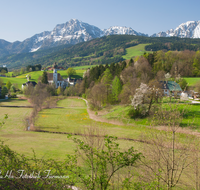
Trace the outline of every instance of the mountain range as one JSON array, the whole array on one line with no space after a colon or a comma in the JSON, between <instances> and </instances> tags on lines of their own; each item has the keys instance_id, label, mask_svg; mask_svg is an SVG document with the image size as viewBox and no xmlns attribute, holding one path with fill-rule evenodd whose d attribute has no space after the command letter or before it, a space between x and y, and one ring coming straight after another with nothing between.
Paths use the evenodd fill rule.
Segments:
<instances>
[{"instance_id":1,"label":"mountain range","mask_svg":"<svg viewBox=\"0 0 200 190\"><path fill-rule=\"evenodd\" d=\"M123 60L122 55L126 54L126 48L141 44L150 44L145 46L145 51L172 50L182 51L186 49L196 51L200 49L200 21L189 21L178 26L175 30L173 29L164 32L160 32L149 37L148 35L134 31L132 28L115 26L102 30L96 27L75 19L73 19L63 24L59 24L51 31L45 31L39 34L37 34L21 42L17 41L13 43L8 42L4 40L0 40L0 65L7 65L9 69L12 68L16 68L30 64L39 63L43 65L51 65L53 61L57 61L64 66L76 65L83 64L110 63L110 62Z\"/></svg>"},{"instance_id":2,"label":"mountain range","mask_svg":"<svg viewBox=\"0 0 200 190\"><path fill-rule=\"evenodd\" d=\"M110 35L115 35L124 34L142 36L148 36L148 35L134 31L132 28L128 27L121 27L117 26L111 27L107 29L102 30L97 27L83 22L76 19L71 19L71 20L63 24L59 24L51 31L45 31L39 34L35 34L35 35L27 39L22 42L17 41L13 43L8 42L4 40L0 40L0 57L11 54L21 53L34 52L40 49L45 49L65 44L71 44L73 45L82 42L88 41L92 39Z\"/></svg>"},{"instance_id":3,"label":"mountain range","mask_svg":"<svg viewBox=\"0 0 200 190\"><path fill-rule=\"evenodd\" d=\"M56 25L52 31L45 31L35 35L21 42L17 41L13 43L4 40L0 40L0 57L12 54L17 54L21 53L34 52L38 50L46 49L57 46L66 44L73 45L82 42L88 41L92 39L110 35L121 35L128 34L126 35L145 36L149 35L142 33L136 31L129 27L114 26L107 29L102 30L95 26L88 24L76 19L72 19L65 23ZM200 38L200 21L189 21L178 26L175 30L171 29L165 32L160 32L149 37L170 37L174 36L182 38Z\"/></svg>"}]
</instances>

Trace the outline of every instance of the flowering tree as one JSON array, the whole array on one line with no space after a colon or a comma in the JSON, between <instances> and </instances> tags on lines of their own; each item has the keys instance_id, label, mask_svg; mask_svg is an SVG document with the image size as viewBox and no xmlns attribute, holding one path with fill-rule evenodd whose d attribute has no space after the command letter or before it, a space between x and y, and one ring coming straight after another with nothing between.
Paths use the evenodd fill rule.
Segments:
<instances>
[{"instance_id":1,"label":"flowering tree","mask_svg":"<svg viewBox=\"0 0 200 190\"><path fill-rule=\"evenodd\" d=\"M166 74L165 75L166 80L169 80L171 77L172 76L168 73Z\"/></svg>"},{"instance_id":2,"label":"flowering tree","mask_svg":"<svg viewBox=\"0 0 200 190\"><path fill-rule=\"evenodd\" d=\"M146 84L142 83L141 83L140 87L136 89L136 92L131 102L131 104L136 110L144 101L144 95L148 92L149 88Z\"/></svg>"},{"instance_id":3,"label":"flowering tree","mask_svg":"<svg viewBox=\"0 0 200 190\"><path fill-rule=\"evenodd\" d=\"M159 97L163 96L162 95L160 88L156 85L155 81L153 81L149 83L149 85L142 83L141 83L140 87L136 89L136 93L135 94L131 100L131 105L134 107L135 111L141 113L142 116L149 115L153 104L156 102L158 102Z\"/></svg>"}]
</instances>

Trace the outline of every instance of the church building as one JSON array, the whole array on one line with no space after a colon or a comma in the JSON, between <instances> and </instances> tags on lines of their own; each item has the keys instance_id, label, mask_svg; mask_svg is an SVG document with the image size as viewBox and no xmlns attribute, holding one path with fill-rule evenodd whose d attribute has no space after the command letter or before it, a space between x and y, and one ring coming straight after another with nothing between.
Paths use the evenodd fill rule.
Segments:
<instances>
[{"instance_id":1,"label":"church building","mask_svg":"<svg viewBox=\"0 0 200 190\"><path fill-rule=\"evenodd\" d=\"M57 89L60 85L60 87L65 89L68 85L68 81L67 80L62 78L60 74L61 73L57 73L57 65L58 64L54 63L53 68L53 73L47 73L48 77L48 83L51 84L55 84L55 85Z\"/></svg>"}]
</instances>

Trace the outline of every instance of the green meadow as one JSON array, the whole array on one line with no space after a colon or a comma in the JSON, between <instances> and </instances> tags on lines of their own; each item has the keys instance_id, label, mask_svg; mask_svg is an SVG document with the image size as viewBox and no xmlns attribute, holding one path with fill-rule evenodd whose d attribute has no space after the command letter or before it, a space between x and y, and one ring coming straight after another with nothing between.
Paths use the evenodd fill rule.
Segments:
<instances>
[{"instance_id":1,"label":"green meadow","mask_svg":"<svg viewBox=\"0 0 200 190\"><path fill-rule=\"evenodd\" d=\"M182 77L187 81L188 85L188 86L192 86L196 84L196 83L200 81L200 78L198 77Z\"/></svg>"},{"instance_id":2,"label":"green meadow","mask_svg":"<svg viewBox=\"0 0 200 190\"><path fill-rule=\"evenodd\" d=\"M143 134L147 133L148 134L150 130L149 128L143 125L127 124L119 125L109 124L111 123L100 122L90 119L88 114L86 105L84 101L80 99L74 99L69 98L62 100L58 101L58 106L63 108L44 109L40 112L34 126L41 128L39 129L52 132L60 132L81 134L90 127L99 127L102 131L102 135L106 134L120 138L119 141L121 147L133 146L137 149L141 149L142 143L138 142L123 140L123 138L129 138L137 140L141 140ZM0 130L0 139L6 143L12 149L27 156L33 156L32 148L34 150L38 158L50 158L58 160L64 160L67 154L74 154L76 146L71 140L67 138L67 134L61 134L38 132L26 131L26 122L25 118L31 114L32 108L26 108L0 107L0 120L3 121L4 114L8 114L8 118L5 122L5 124ZM23 106L30 105L26 100L15 99L11 100L1 101L0 104L4 106L7 105ZM184 141L186 135L182 134L181 137Z\"/></svg>"},{"instance_id":3,"label":"green meadow","mask_svg":"<svg viewBox=\"0 0 200 190\"><path fill-rule=\"evenodd\" d=\"M28 157L33 157L33 149L38 159L39 158L46 159L54 159L58 161L65 161L67 154L74 155L77 146L71 139L67 138L67 134L48 133L51 132L77 133L76 138L82 138L80 135L90 127L98 127L103 135L105 134L118 137L117 143L119 143L121 149L125 150L133 146L135 150L137 150L145 155L145 149L146 145L144 135L151 136L152 133L157 134L158 130L149 128L148 126L140 125L138 120L136 123L129 123L116 125L103 122L98 122L89 118L85 101L75 98L67 98L56 102L59 108L47 109L40 111L36 120L35 126L41 129L49 132L42 132L26 131L25 118L31 114L32 108L20 107L22 108L0 107L0 121L4 119L4 114L8 114L8 118L2 128L0 128L0 139L13 150ZM13 99L2 101L1 100L0 105L17 106L25 106L30 105L27 100ZM193 138L193 136L180 133L177 133L175 138L179 139L179 143L187 143L189 137ZM112 114L108 114L106 118L112 117L116 114L121 117L122 117L123 108L119 106L112 109ZM183 174L182 179L190 183L192 180ZM159 134L166 134L162 131L159 131ZM199 108L196 107L192 110L198 109L197 112L199 112ZM127 140L123 138L128 138L133 140ZM186 173L191 172L189 169Z\"/></svg>"},{"instance_id":4,"label":"green meadow","mask_svg":"<svg viewBox=\"0 0 200 190\"><path fill-rule=\"evenodd\" d=\"M128 111L130 110L131 106L127 106L117 105L118 106L113 106L108 110L105 111L108 112L101 117L111 120L116 119L114 120L119 120L127 124L130 124L138 126L149 126L151 123L152 117L146 118L130 119L130 117L128 115ZM178 109L180 112L184 112L182 122L180 123L181 127L188 127L191 129L198 130L196 131L200 132L200 104L193 104L181 102L179 102L178 105ZM166 102L162 104L162 107L168 109L169 109L169 100L167 101L163 101ZM177 100L175 101L172 100L174 107L177 102Z\"/></svg>"},{"instance_id":5,"label":"green meadow","mask_svg":"<svg viewBox=\"0 0 200 190\"><path fill-rule=\"evenodd\" d=\"M29 157L33 156L33 150L34 150L38 158L50 158L58 160L64 160L67 154L73 154L74 152L75 146L73 142L67 138L67 135L58 134L44 133L26 131L25 118L31 114L32 108L22 108L4 107L0 107L0 122L4 119L4 114L8 114L8 118L2 128L0 128L0 140L5 142L5 144L9 145L11 149L15 150L17 152ZM31 105L25 100L15 99L13 100L6 100L0 102L0 106L2 105L17 106L24 106Z\"/></svg>"},{"instance_id":6,"label":"green meadow","mask_svg":"<svg viewBox=\"0 0 200 190\"><path fill-rule=\"evenodd\" d=\"M39 129L54 132L52 131L60 132L73 133L77 133L82 134L89 126L93 126L100 127L102 130L107 131L107 134L116 136L122 138L138 138L141 130L144 130L144 127L131 128L133 127L126 125L116 125L102 122L98 122L91 119L90 119L88 114L86 105L84 101L80 99L76 99L66 98L68 99L61 100L58 102L58 106L63 108L48 109L44 109L39 113L39 117L36 123L35 122L35 126L39 127Z\"/></svg>"},{"instance_id":7,"label":"green meadow","mask_svg":"<svg viewBox=\"0 0 200 190\"><path fill-rule=\"evenodd\" d=\"M98 66L96 65L83 65L85 66L72 67L76 70L80 70L81 69L86 70L93 67Z\"/></svg>"},{"instance_id":8,"label":"green meadow","mask_svg":"<svg viewBox=\"0 0 200 190\"><path fill-rule=\"evenodd\" d=\"M144 54L144 52L147 52L148 54L148 51L145 51L145 46L150 44L139 44L139 45L128 48L126 48L126 54L123 56L122 57L127 60L128 60L136 56L139 56Z\"/></svg>"}]
</instances>

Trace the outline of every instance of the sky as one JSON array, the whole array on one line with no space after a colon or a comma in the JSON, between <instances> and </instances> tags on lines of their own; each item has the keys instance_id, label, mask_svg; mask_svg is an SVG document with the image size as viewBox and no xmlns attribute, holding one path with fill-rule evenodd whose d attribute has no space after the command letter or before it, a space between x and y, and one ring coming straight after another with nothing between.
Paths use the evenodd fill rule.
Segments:
<instances>
[{"instance_id":1,"label":"sky","mask_svg":"<svg viewBox=\"0 0 200 190\"><path fill-rule=\"evenodd\" d=\"M172 28L174 29L182 23L189 21L200 21L200 14L199 10L200 4L200 0L170 0L166 1L158 0L105 0L98 1L92 0L23 0L0 0L0 38L10 42L18 41L22 41L44 31L51 31L57 24L61 24L73 19L77 19L100 28L101 29L106 29L112 26L123 26L130 27L135 31L151 35L162 31L166 31Z\"/></svg>"}]
</instances>

